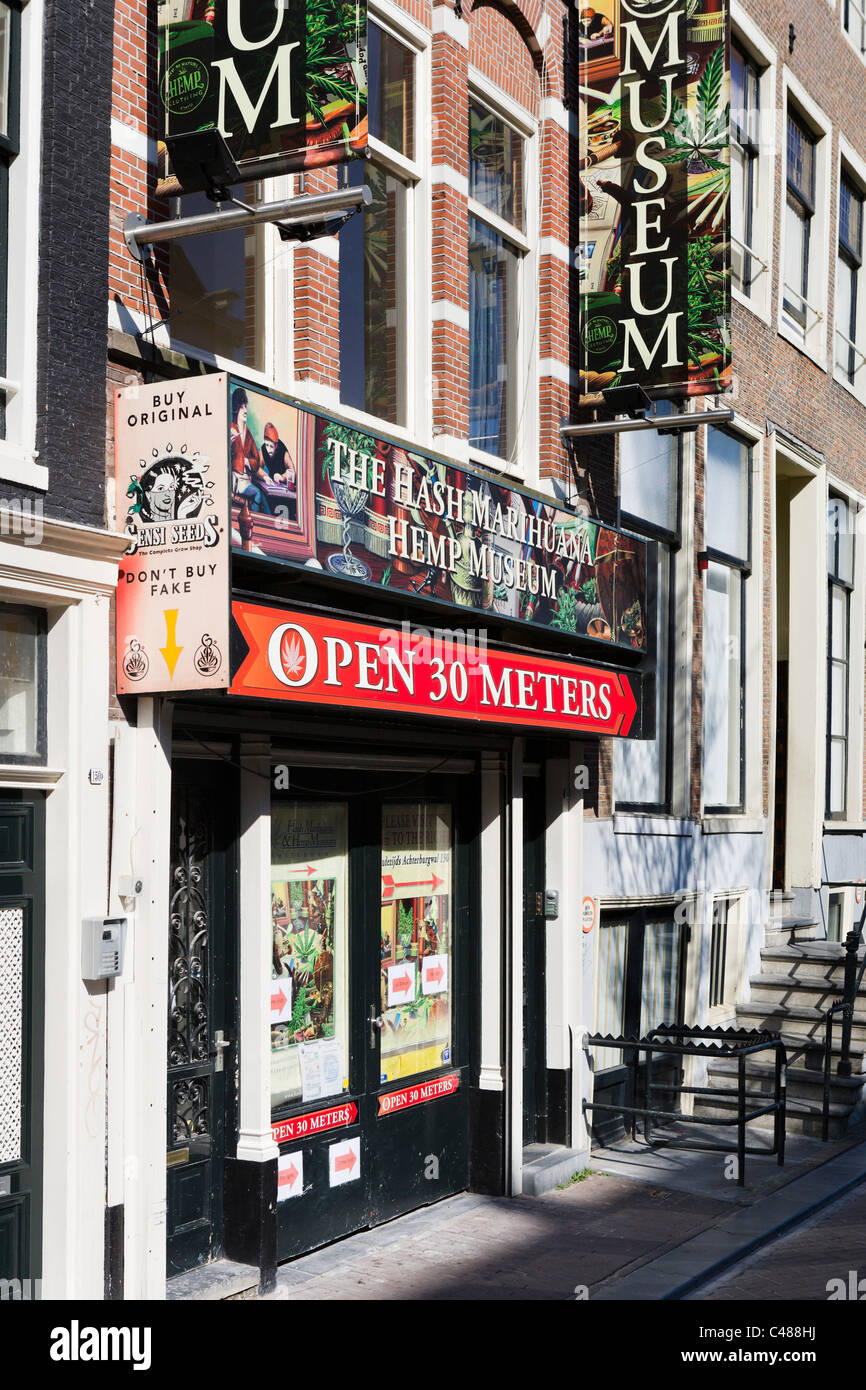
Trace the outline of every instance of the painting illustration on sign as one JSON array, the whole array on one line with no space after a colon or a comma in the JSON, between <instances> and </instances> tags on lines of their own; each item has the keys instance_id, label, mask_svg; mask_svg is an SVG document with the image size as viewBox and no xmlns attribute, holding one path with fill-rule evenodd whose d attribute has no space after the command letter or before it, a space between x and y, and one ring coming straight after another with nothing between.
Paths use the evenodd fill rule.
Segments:
<instances>
[{"instance_id":1,"label":"painting illustration on sign","mask_svg":"<svg viewBox=\"0 0 866 1390\"><path fill-rule=\"evenodd\" d=\"M483 613L642 651L646 650L645 545L640 540L485 475L451 466L232 380L229 440L232 479L233 547L237 551L317 569L330 576Z\"/></svg>"},{"instance_id":2,"label":"painting illustration on sign","mask_svg":"<svg viewBox=\"0 0 866 1390\"><path fill-rule=\"evenodd\" d=\"M162 138L219 127L241 172L256 177L339 162L362 155L367 143L366 70L366 6L350 0L226 0L159 0L157 19L159 38L159 91ZM160 149L162 175L168 173L165 144Z\"/></svg>"},{"instance_id":3,"label":"painting illustration on sign","mask_svg":"<svg viewBox=\"0 0 866 1390\"><path fill-rule=\"evenodd\" d=\"M272 1103L342 1092L344 1066L333 1076L335 1057L345 1054L345 809L339 806L275 802L272 813L271 928L272 933L271 1008ZM316 1073L315 1096L308 1076Z\"/></svg>"},{"instance_id":4,"label":"painting illustration on sign","mask_svg":"<svg viewBox=\"0 0 866 1390\"><path fill-rule=\"evenodd\" d=\"M450 806L420 802L386 805L382 813L381 930L380 941L381 977L381 1083L440 1067L451 1060L451 984L449 968L452 935L451 912L451 817Z\"/></svg>"},{"instance_id":5,"label":"painting illustration on sign","mask_svg":"<svg viewBox=\"0 0 866 1390\"><path fill-rule=\"evenodd\" d=\"M723 391L731 386L729 197L730 193L728 14L725 0L599 0L600 9L579 9L580 94L580 240L576 260L580 283L581 395L620 386L639 385L656 396L673 398Z\"/></svg>"}]
</instances>

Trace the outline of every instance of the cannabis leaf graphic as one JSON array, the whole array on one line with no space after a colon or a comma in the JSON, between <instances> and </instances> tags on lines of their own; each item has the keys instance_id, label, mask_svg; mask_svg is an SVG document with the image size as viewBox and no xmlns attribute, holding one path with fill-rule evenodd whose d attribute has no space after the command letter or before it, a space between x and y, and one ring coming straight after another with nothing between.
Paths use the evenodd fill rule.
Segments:
<instances>
[{"instance_id":1,"label":"cannabis leaf graphic","mask_svg":"<svg viewBox=\"0 0 866 1390\"><path fill-rule=\"evenodd\" d=\"M280 647L280 658L286 676L290 678L299 677L303 672L305 664L305 656L296 633L291 633L291 639L288 632L283 635Z\"/></svg>"},{"instance_id":2,"label":"cannabis leaf graphic","mask_svg":"<svg viewBox=\"0 0 866 1390\"><path fill-rule=\"evenodd\" d=\"M724 49L721 45L710 57L697 84L696 100L693 114L682 104L673 92L671 100L672 123L661 132L668 150L659 157L666 164L700 162L709 170L728 170L725 161L717 157L728 143L729 109L727 104L720 106L724 77Z\"/></svg>"}]
</instances>

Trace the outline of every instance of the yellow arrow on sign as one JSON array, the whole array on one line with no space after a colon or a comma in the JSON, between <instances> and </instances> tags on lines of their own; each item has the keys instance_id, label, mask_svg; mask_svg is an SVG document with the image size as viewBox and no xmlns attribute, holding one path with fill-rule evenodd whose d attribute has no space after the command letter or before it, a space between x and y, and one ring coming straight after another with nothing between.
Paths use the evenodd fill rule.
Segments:
<instances>
[{"instance_id":1,"label":"yellow arrow on sign","mask_svg":"<svg viewBox=\"0 0 866 1390\"><path fill-rule=\"evenodd\" d=\"M160 650L166 662L170 678L173 678L176 665L183 648L176 644L176 627L178 615L178 609L164 611L166 625L166 645Z\"/></svg>"}]
</instances>

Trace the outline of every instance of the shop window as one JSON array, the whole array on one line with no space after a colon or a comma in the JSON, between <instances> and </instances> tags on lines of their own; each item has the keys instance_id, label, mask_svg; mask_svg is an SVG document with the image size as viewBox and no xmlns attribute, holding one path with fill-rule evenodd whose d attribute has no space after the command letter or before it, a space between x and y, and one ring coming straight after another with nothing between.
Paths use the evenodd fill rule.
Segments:
<instances>
[{"instance_id":1,"label":"shop window","mask_svg":"<svg viewBox=\"0 0 866 1390\"><path fill-rule=\"evenodd\" d=\"M804 336L816 317L820 320L821 312L810 301L810 273L815 205L816 138L803 121L789 110L787 117L785 235L783 314L788 325Z\"/></svg>"},{"instance_id":2,"label":"shop window","mask_svg":"<svg viewBox=\"0 0 866 1390\"><path fill-rule=\"evenodd\" d=\"M713 900L710 943L708 992L708 1007L710 1011L724 1009L730 1011L735 1004L740 974L741 939L740 928L740 899L733 897L717 897Z\"/></svg>"},{"instance_id":3,"label":"shop window","mask_svg":"<svg viewBox=\"0 0 866 1390\"><path fill-rule=\"evenodd\" d=\"M614 740L614 786L617 809L669 810L669 787L672 662L674 650L676 553L679 548L679 485L680 461L678 437L644 431L620 435L619 475L621 523L625 529L655 542L656 564L648 573L650 610L655 612L655 622L650 634L649 655L656 672L656 734L653 740ZM670 405L657 406L658 413L669 413Z\"/></svg>"},{"instance_id":4,"label":"shop window","mask_svg":"<svg viewBox=\"0 0 866 1390\"><path fill-rule=\"evenodd\" d=\"M7 338L6 331L8 287L9 203L9 186L10 168L19 151L18 108L19 84L20 26L20 5L14 0L12 3L0 3L0 244L2 251L0 258L0 318L3 328L0 338L0 438L5 439L7 432L6 407L9 400L22 383L11 381L8 376Z\"/></svg>"},{"instance_id":5,"label":"shop window","mask_svg":"<svg viewBox=\"0 0 866 1390\"><path fill-rule=\"evenodd\" d=\"M838 943L843 942L847 933L847 925L845 916L847 895L844 889L836 892L831 891L828 895L828 908L826 934L827 941Z\"/></svg>"},{"instance_id":6,"label":"shop window","mask_svg":"<svg viewBox=\"0 0 866 1390\"><path fill-rule=\"evenodd\" d=\"M371 160L354 162L349 168L349 182L358 186L366 181L372 192L372 202L363 215L351 218L340 232L340 402L396 425L408 425L410 347L409 308L414 189L419 180L415 159L415 54L382 26L368 22L368 79L370 94L369 120Z\"/></svg>"},{"instance_id":7,"label":"shop window","mask_svg":"<svg viewBox=\"0 0 866 1390\"><path fill-rule=\"evenodd\" d=\"M0 605L0 762L44 762L46 754L45 664L45 615L41 610Z\"/></svg>"},{"instance_id":8,"label":"shop window","mask_svg":"<svg viewBox=\"0 0 866 1390\"><path fill-rule=\"evenodd\" d=\"M512 126L473 97L469 104L469 207L468 230L470 350L469 448L515 466L520 452L519 437L525 378L519 364L522 348L520 328L526 249L525 140Z\"/></svg>"},{"instance_id":9,"label":"shop window","mask_svg":"<svg viewBox=\"0 0 866 1390\"><path fill-rule=\"evenodd\" d=\"M731 48L731 227L733 284L745 296L749 296L754 281L764 267L764 263L755 251L757 206L758 202L760 109L760 72L755 62L740 45L734 42Z\"/></svg>"},{"instance_id":10,"label":"shop window","mask_svg":"<svg viewBox=\"0 0 866 1390\"><path fill-rule=\"evenodd\" d=\"M837 371L851 387L861 385L862 370L866 361L866 356L862 350L863 333L858 322L863 323L864 309L860 285L862 260L863 195L851 178L843 174L840 182L836 282L836 342L835 363Z\"/></svg>"},{"instance_id":11,"label":"shop window","mask_svg":"<svg viewBox=\"0 0 866 1390\"><path fill-rule=\"evenodd\" d=\"M828 502L828 610L826 766L826 817L845 820L848 807L850 647L851 599L854 576L854 535L850 504L842 497L830 495Z\"/></svg>"},{"instance_id":12,"label":"shop window","mask_svg":"<svg viewBox=\"0 0 866 1390\"><path fill-rule=\"evenodd\" d=\"M743 810L745 779L745 591L750 569L750 448L736 436L711 427L706 432L705 534L707 553L703 631L703 769L704 803L706 810Z\"/></svg>"},{"instance_id":13,"label":"shop window","mask_svg":"<svg viewBox=\"0 0 866 1390\"><path fill-rule=\"evenodd\" d=\"M175 343L255 371L265 370L263 269L264 228L252 227L170 242L171 334ZM178 216L214 212L213 204L202 194L192 194L176 201ZM246 186L240 196L247 204L261 201L257 186Z\"/></svg>"}]
</instances>

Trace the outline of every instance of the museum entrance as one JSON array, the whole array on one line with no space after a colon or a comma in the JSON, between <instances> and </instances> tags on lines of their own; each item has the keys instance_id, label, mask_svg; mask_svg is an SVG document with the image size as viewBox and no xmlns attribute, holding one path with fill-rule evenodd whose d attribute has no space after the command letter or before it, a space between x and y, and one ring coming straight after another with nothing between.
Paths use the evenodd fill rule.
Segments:
<instances>
[{"instance_id":1,"label":"museum entrance","mask_svg":"<svg viewBox=\"0 0 866 1390\"><path fill-rule=\"evenodd\" d=\"M466 759L464 774L353 771L287 766L283 787L275 786L271 804L271 900L273 948L270 993L272 1123L279 1146L277 1256L280 1261L467 1188L469 1180L469 1008L476 969L478 786L474 760Z\"/></svg>"}]
</instances>

